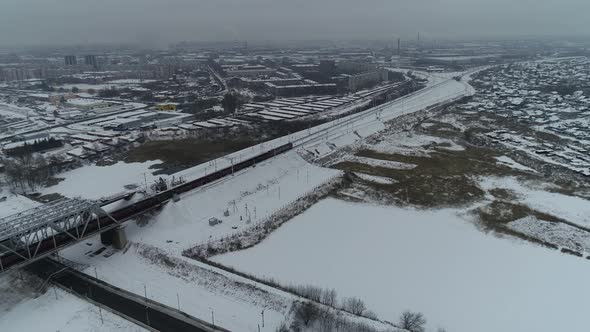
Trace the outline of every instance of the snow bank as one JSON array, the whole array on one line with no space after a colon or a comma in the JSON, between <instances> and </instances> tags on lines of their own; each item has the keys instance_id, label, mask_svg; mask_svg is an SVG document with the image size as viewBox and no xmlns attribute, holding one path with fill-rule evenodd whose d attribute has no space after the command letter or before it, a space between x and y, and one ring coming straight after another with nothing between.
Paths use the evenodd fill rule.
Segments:
<instances>
[{"instance_id":1,"label":"snow bank","mask_svg":"<svg viewBox=\"0 0 590 332\"><path fill-rule=\"evenodd\" d=\"M145 331L145 329L107 311L102 309L102 322L100 317L99 308L93 305L59 289L50 288L46 293L36 298L23 298L16 302L4 302L5 287L12 287L7 283L8 275L0 276L0 290L4 294L0 298L0 325L3 331L45 331L78 332Z\"/></svg>"},{"instance_id":2,"label":"snow bank","mask_svg":"<svg viewBox=\"0 0 590 332\"><path fill-rule=\"evenodd\" d=\"M111 284L141 296L146 292L148 298L174 308L178 308L191 315L210 322L213 310L216 324L232 331L257 332L257 325L261 323L261 311L265 309L265 323L269 331L273 331L283 319L290 302L286 298L266 293L248 283L230 278L207 270L200 263L186 258L169 256L164 252L160 255L157 249L142 245L133 245L128 251L115 253L109 257L102 255L91 257L84 255L85 251L98 249L102 247L98 239L92 239L89 246L83 243L65 250L64 256L74 261L93 264L83 272L93 276L95 267L99 278Z\"/></svg>"},{"instance_id":3,"label":"snow bank","mask_svg":"<svg viewBox=\"0 0 590 332\"><path fill-rule=\"evenodd\" d=\"M353 162L367 165L375 167L379 167L393 169L408 170L417 167L417 165L406 163L386 160L363 157L351 155L346 155L346 156L336 161L337 162Z\"/></svg>"},{"instance_id":4,"label":"snow bank","mask_svg":"<svg viewBox=\"0 0 590 332\"><path fill-rule=\"evenodd\" d=\"M396 182L395 180L390 178L378 176L375 176L362 173L355 172L354 174L358 176L360 178L367 181L376 183L381 184L392 184Z\"/></svg>"},{"instance_id":5,"label":"snow bank","mask_svg":"<svg viewBox=\"0 0 590 332\"><path fill-rule=\"evenodd\" d=\"M536 173L537 172L533 169L529 167L523 165L506 156L503 156L494 158L497 160L497 164L507 166L514 169L519 170L525 171L532 172Z\"/></svg>"}]
</instances>

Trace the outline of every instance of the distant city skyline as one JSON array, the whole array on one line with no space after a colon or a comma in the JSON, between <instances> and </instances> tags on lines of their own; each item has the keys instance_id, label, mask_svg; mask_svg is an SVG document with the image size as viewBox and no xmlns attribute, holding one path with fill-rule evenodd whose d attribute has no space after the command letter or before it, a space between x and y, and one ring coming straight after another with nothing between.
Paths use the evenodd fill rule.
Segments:
<instances>
[{"instance_id":1,"label":"distant city skyline","mask_svg":"<svg viewBox=\"0 0 590 332\"><path fill-rule=\"evenodd\" d=\"M145 0L108 0L100 1L78 0L4 0L0 14L0 46L27 45L114 43L131 43L158 46L181 41L215 41L249 40L256 41L340 39L381 39L398 37L410 38L420 32L425 39L448 38L476 38L540 36L590 36L590 23L587 19L590 3L585 0L422 0L418 1L398 0L367 0L362 2L350 0L215 0L171 0L167 1Z\"/></svg>"}]
</instances>

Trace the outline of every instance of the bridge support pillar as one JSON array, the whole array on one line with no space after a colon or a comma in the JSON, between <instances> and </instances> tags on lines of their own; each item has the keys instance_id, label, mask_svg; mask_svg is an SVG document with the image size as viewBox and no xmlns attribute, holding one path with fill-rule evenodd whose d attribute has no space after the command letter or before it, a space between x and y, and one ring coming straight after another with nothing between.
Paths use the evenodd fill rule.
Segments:
<instances>
[{"instance_id":1,"label":"bridge support pillar","mask_svg":"<svg viewBox=\"0 0 590 332\"><path fill-rule=\"evenodd\" d=\"M123 249L127 244L127 240L125 230L125 226L119 226L115 228L100 234L101 243L105 245L111 245L117 249Z\"/></svg>"}]
</instances>

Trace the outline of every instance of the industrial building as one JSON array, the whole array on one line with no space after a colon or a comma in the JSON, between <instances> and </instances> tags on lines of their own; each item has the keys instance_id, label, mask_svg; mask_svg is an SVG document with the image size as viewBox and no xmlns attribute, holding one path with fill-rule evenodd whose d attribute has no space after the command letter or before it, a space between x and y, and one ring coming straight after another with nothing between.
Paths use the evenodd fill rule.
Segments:
<instances>
[{"instance_id":1,"label":"industrial building","mask_svg":"<svg viewBox=\"0 0 590 332\"><path fill-rule=\"evenodd\" d=\"M295 97L309 95L337 94L337 84L331 83L322 84L311 81L301 84L295 84L281 85L277 82L269 82L265 83L268 89L274 96L279 97Z\"/></svg>"},{"instance_id":2,"label":"industrial building","mask_svg":"<svg viewBox=\"0 0 590 332\"><path fill-rule=\"evenodd\" d=\"M64 61L66 66L70 66L77 65L77 57L74 55L68 55L64 57Z\"/></svg>"},{"instance_id":3,"label":"industrial building","mask_svg":"<svg viewBox=\"0 0 590 332\"><path fill-rule=\"evenodd\" d=\"M95 55L87 55L84 57L84 61L85 65L95 67L95 68L98 66L97 59Z\"/></svg>"},{"instance_id":4,"label":"industrial building","mask_svg":"<svg viewBox=\"0 0 590 332\"><path fill-rule=\"evenodd\" d=\"M175 111L178 109L179 103L167 102L166 103L162 103L155 105L155 109L159 111Z\"/></svg>"}]
</instances>

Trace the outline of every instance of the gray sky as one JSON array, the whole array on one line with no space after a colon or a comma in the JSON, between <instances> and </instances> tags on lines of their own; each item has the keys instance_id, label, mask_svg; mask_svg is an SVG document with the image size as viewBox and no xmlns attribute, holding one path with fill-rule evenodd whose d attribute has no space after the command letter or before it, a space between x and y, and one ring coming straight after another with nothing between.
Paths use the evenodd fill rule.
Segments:
<instances>
[{"instance_id":1,"label":"gray sky","mask_svg":"<svg viewBox=\"0 0 590 332\"><path fill-rule=\"evenodd\" d=\"M410 37L419 32L426 38L449 38L542 35L590 35L590 0L584 0L0 0L0 45L35 45L116 42L165 43L186 40L279 40L334 39Z\"/></svg>"}]
</instances>

